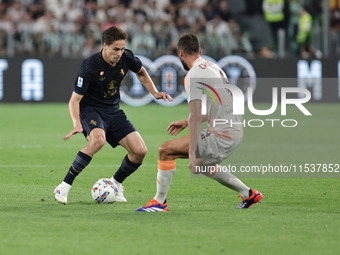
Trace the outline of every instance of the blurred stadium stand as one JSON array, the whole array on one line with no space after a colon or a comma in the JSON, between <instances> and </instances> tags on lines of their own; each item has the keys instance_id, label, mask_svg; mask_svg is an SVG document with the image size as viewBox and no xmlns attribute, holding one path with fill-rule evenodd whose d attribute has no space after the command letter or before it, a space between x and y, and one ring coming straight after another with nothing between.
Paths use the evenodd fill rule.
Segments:
<instances>
[{"instance_id":1,"label":"blurred stadium stand","mask_svg":"<svg viewBox=\"0 0 340 255\"><path fill-rule=\"evenodd\" d=\"M163 55L176 55L176 44L180 35L187 32L195 33L200 37L203 53L217 59L227 55L239 55L249 59L258 58L321 58L325 43L329 45L327 56L340 57L340 0L287 0L282 0L287 9L283 10L285 26L284 30L276 30L273 37L272 26L264 17L264 2L274 2L269 0L128 0L0 0L0 57L4 58L17 56L30 57L42 57L85 58L101 49L101 32L113 24L125 30L130 35L126 46L138 54L153 59ZM312 34L303 45L297 42L296 37L299 32L300 6L304 6L312 18ZM323 5L327 1L329 7L329 20L330 28L327 40L323 40ZM277 31L281 34L276 38Z\"/></svg>"}]
</instances>

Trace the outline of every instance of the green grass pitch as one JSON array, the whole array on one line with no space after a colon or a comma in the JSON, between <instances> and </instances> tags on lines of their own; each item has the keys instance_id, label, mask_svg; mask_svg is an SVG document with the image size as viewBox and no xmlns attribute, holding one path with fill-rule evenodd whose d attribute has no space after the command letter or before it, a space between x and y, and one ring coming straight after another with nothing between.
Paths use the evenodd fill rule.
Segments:
<instances>
[{"instance_id":1,"label":"green grass pitch","mask_svg":"<svg viewBox=\"0 0 340 255\"><path fill-rule=\"evenodd\" d=\"M112 176L126 153L122 148L111 149L108 144L96 155L91 163L76 179L69 195L69 205L61 205L54 200L53 190L63 179L76 154L87 143L80 133L66 142L61 139L73 128L66 104L0 104L0 202L0 255L81 254L131 254L135 255L156 254L335 254L339 252L340 221L339 190L340 184L339 173L328 178L316 178L311 174L300 177L278 175L241 178L248 186L263 192L263 201L248 210L236 210L237 205L241 202L236 193L207 178L190 178L187 160L177 160L177 169L168 196L169 213L136 213L135 209L147 203L154 196L156 188L157 158L158 147L166 140L173 139L165 131L170 122L187 116L189 107L185 104L173 107L165 107L155 104L137 108L121 105L124 110L141 134L148 148L148 153L142 166L124 182L127 203L116 203L108 205L95 204L90 193L92 185L97 179ZM243 164L253 165L268 164L340 164L339 104L319 104L307 103L306 107L313 116L305 116L295 107L288 107L287 116L280 116L279 108L270 118L281 119L297 119L298 127L284 128L279 124L272 128L268 122L261 128L246 127L244 139L241 145L227 162L239 167ZM244 119L265 119L270 117L251 115L247 110ZM257 107L268 110L269 105L264 104Z\"/></svg>"}]
</instances>

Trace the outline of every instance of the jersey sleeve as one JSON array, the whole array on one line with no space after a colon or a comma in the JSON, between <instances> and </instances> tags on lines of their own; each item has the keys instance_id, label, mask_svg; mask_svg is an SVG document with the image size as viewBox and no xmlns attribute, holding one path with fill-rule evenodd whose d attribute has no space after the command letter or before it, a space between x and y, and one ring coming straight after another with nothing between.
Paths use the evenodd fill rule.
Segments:
<instances>
[{"instance_id":1,"label":"jersey sleeve","mask_svg":"<svg viewBox=\"0 0 340 255\"><path fill-rule=\"evenodd\" d=\"M136 73L139 72L142 67L142 63L140 59L133 54L132 51L130 51L126 50L127 59L127 63L129 67L130 70Z\"/></svg>"},{"instance_id":2,"label":"jersey sleeve","mask_svg":"<svg viewBox=\"0 0 340 255\"><path fill-rule=\"evenodd\" d=\"M184 80L186 90L187 94L188 102L192 101L193 100L202 100L202 94L203 90L202 89L202 85L198 82L200 82L200 79L196 78L191 78L191 77L190 73L188 73Z\"/></svg>"},{"instance_id":3,"label":"jersey sleeve","mask_svg":"<svg viewBox=\"0 0 340 255\"><path fill-rule=\"evenodd\" d=\"M87 91L91 82L91 76L84 66L85 65L82 65L78 72L77 78L75 82L74 88L74 92L75 92L80 95L84 95Z\"/></svg>"}]
</instances>

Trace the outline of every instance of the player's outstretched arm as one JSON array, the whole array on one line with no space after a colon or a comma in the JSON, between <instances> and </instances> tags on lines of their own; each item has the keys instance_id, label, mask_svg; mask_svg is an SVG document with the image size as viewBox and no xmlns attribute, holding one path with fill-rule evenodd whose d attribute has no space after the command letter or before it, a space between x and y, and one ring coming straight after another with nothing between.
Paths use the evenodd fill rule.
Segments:
<instances>
[{"instance_id":1,"label":"player's outstretched arm","mask_svg":"<svg viewBox=\"0 0 340 255\"><path fill-rule=\"evenodd\" d=\"M176 136L179 133L188 126L188 118L182 120L171 122L167 128L168 134Z\"/></svg>"},{"instance_id":2,"label":"player's outstretched arm","mask_svg":"<svg viewBox=\"0 0 340 255\"><path fill-rule=\"evenodd\" d=\"M169 100L170 102L173 101L172 97L168 94L164 92L158 92L158 91L149 75L143 66L140 71L136 73L137 77L139 80L149 91L156 99L164 99L164 101Z\"/></svg>"},{"instance_id":3,"label":"player's outstretched arm","mask_svg":"<svg viewBox=\"0 0 340 255\"><path fill-rule=\"evenodd\" d=\"M80 111L79 108L79 104L83 96L73 92L73 93L69 102L69 113L74 127L72 131L66 135L63 139L65 141L69 139L72 135L83 132L83 130L80 119L79 115Z\"/></svg>"}]
</instances>

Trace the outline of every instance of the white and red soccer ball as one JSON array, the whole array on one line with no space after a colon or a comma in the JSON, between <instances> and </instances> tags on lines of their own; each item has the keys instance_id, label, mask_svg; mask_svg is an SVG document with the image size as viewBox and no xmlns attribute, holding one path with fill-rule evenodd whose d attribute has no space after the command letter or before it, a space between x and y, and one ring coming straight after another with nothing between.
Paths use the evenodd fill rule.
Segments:
<instances>
[{"instance_id":1,"label":"white and red soccer ball","mask_svg":"<svg viewBox=\"0 0 340 255\"><path fill-rule=\"evenodd\" d=\"M102 178L95 182L91 190L91 193L94 200L98 203L111 203L115 202L118 194L118 189L115 183L111 181L112 180L106 178Z\"/></svg>"}]
</instances>

